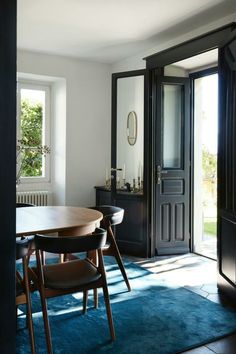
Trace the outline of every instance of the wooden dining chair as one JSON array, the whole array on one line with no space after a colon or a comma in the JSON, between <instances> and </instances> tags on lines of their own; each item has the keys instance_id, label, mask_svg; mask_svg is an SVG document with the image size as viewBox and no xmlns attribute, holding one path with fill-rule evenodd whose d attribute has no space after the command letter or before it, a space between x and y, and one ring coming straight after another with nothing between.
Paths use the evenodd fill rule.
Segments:
<instances>
[{"instance_id":1,"label":"wooden dining chair","mask_svg":"<svg viewBox=\"0 0 236 354\"><path fill-rule=\"evenodd\" d=\"M32 354L36 354L35 347L35 339L33 326L32 313L31 297L30 292L30 287L28 273L28 256L29 248L31 247L33 240L32 238L25 238L21 239L16 239L16 260L22 260L23 275L16 269L16 315L17 311L18 305L26 304L27 310L27 315L26 315L29 332L30 339L31 349Z\"/></svg>"},{"instance_id":2,"label":"wooden dining chair","mask_svg":"<svg viewBox=\"0 0 236 354\"><path fill-rule=\"evenodd\" d=\"M21 202L17 202L16 204L16 208L31 207L35 207L36 205L31 203L27 203L23 202L25 203ZM46 260L45 254L43 251L42 254L43 264L45 264ZM27 255L30 257L31 254ZM31 235L30 237L32 237Z\"/></svg>"},{"instance_id":3,"label":"wooden dining chair","mask_svg":"<svg viewBox=\"0 0 236 354\"><path fill-rule=\"evenodd\" d=\"M131 288L126 271L122 260L116 240L113 232L112 227L121 223L122 223L124 215L124 209L114 206L102 205L104 206L95 206L90 208L98 211L103 214L103 218L101 222L101 227L107 230L107 240L105 245L102 250L105 257L106 255L115 257L117 263L121 272L127 287L128 291L131 291Z\"/></svg>"},{"instance_id":4,"label":"wooden dining chair","mask_svg":"<svg viewBox=\"0 0 236 354\"><path fill-rule=\"evenodd\" d=\"M74 293L79 291L84 292L90 289L102 288L104 297L111 338L114 342L115 338L115 333L110 303L105 270L101 248L104 247L106 240L106 231L102 229L96 229L94 233L90 235L80 236L63 236L58 237L47 235L36 235L35 239L37 266L36 270L38 279L38 288L40 293L44 322L46 337L48 353L53 353L46 299L52 297ZM94 251L98 253L98 263L96 266L89 258L71 260L63 263L58 263L43 265L41 257L41 250L55 254L59 254L85 252L86 253ZM87 305L85 295L83 305L83 310L84 314Z\"/></svg>"}]
</instances>

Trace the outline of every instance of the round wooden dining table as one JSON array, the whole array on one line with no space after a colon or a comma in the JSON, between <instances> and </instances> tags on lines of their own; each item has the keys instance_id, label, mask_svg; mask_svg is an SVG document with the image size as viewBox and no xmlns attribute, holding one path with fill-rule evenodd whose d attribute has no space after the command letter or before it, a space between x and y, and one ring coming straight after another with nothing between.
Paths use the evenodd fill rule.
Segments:
<instances>
[{"instance_id":1,"label":"round wooden dining table","mask_svg":"<svg viewBox=\"0 0 236 354\"><path fill-rule=\"evenodd\" d=\"M37 206L35 207L26 207L16 208L16 236L29 235L40 233L44 234L57 232L59 236L77 236L89 234L94 231L97 226L98 228L103 217L102 213L92 209L80 207L62 206Z\"/></svg>"}]
</instances>

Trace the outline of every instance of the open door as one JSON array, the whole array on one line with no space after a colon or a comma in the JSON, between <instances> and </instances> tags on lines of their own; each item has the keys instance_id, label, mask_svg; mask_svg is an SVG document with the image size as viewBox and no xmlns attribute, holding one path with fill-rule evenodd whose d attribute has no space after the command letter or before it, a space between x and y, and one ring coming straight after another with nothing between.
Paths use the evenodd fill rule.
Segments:
<instances>
[{"instance_id":1,"label":"open door","mask_svg":"<svg viewBox=\"0 0 236 354\"><path fill-rule=\"evenodd\" d=\"M218 268L219 274L218 281L218 285L220 289L235 298L236 292L236 31L234 30L228 40L219 50L219 116L218 171Z\"/></svg>"},{"instance_id":2,"label":"open door","mask_svg":"<svg viewBox=\"0 0 236 354\"><path fill-rule=\"evenodd\" d=\"M155 132L155 222L156 248L156 254L175 254L189 252L189 221L190 193L189 189L190 167L190 86L188 78L166 77L156 76L156 92L155 123L156 127Z\"/></svg>"}]
</instances>

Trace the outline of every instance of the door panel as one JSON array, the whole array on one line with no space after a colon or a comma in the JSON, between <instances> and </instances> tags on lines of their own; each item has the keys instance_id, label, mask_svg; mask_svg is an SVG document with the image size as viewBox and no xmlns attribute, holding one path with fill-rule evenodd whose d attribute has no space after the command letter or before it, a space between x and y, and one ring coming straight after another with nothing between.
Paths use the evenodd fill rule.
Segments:
<instances>
[{"instance_id":1,"label":"door panel","mask_svg":"<svg viewBox=\"0 0 236 354\"><path fill-rule=\"evenodd\" d=\"M220 104L219 111L219 123L218 180L218 267L219 271L218 284L219 288L235 299L236 291L236 31L231 34L230 40L221 47L219 51L219 100Z\"/></svg>"},{"instance_id":2,"label":"door panel","mask_svg":"<svg viewBox=\"0 0 236 354\"><path fill-rule=\"evenodd\" d=\"M155 162L156 166L155 177L155 220L156 254L175 254L189 252L189 175L190 166L189 162L190 154L190 90L189 79L172 77L157 77L156 82L156 92L157 92L155 112L156 121L155 140Z\"/></svg>"},{"instance_id":3,"label":"door panel","mask_svg":"<svg viewBox=\"0 0 236 354\"><path fill-rule=\"evenodd\" d=\"M221 234L225 236L221 239L221 255L223 255L223 257L221 257L221 272L223 276L224 274L225 279L230 282L235 286L236 282L236 277L235 279L236 273L235 262L236 238L235 236L236 232L236 224L233 222L224 218L222 218L221 225Z\"/></svg>"}]
</instances>

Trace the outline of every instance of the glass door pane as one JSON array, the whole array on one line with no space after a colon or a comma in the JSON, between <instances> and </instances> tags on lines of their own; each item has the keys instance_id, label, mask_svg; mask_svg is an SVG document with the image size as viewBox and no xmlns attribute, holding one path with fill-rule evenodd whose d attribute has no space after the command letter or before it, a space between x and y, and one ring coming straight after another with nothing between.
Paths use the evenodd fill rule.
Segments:
<instances>
[{"instance_id":1,"label":"glass door pane","mask_svg":"<svg viewBox=\"0 0 236 354\"><path fill-rule=\"evenodd\" d=\"M163 122L163 168L167 168L180 169L182 166L182 127L183 105L183 94L181 85L168 84L164 84L162 88L162 100L163 108L162 106Z\"/></svg>"},{"instance_id":2,"label":"glass door pane","mask_svg":"<svg viewBox=\"0 0 236 354\"><path fill-rule=\"evenodd\" d=\"M125 192L138 193L143 193L143 160L144 138L144 75L140 76L136 76L120 78L117 81L117 117L116 134L117 142L116 165L117 170L116 175L116 189L117 193Z\"/></svg>"},{"instance_id":3,"label":"glass door pane","mask_svg":"<svg viewBox=\"0 0 236 354\"><path fill-rule=\"evenodd\" d=\"M201 77L194 80L194 252L215 259L217 258L216 246L217 240L216 236L217 218L217 155L218 117L218 74L213 74Z\"/></svg>"}]
</instances>

